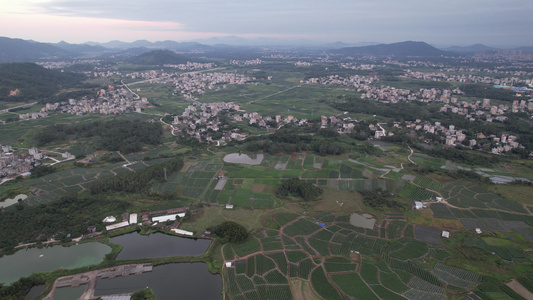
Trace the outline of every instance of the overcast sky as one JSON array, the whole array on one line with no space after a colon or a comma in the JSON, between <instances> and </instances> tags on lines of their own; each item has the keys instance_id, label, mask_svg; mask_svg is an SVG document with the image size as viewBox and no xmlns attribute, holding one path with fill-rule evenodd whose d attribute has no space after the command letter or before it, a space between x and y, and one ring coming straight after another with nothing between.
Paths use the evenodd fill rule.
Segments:
<instances>
[{"instance_id":1,"label":"overcast sky","mask_svg":"<svg viewBox=\"0 0 533 300\"><path fill-rule=\"evenodd\" d=\"M341 41L349 43L368 41L388 43L410 40L427 42L438 45L467 45L482 43L490 46L509 47L523 45L533 45L533 0L309 0L90 0L0 0L0 36L15 38L31 39L42 42L58 42L62 40L72 43L80 43L90 41L103 42L118 40L129 42L142 39L153 41L169 40L182 41L228 36L251 38L267 37L293 40L297 39L330 42Z\"/></svg>"}]
</instances>

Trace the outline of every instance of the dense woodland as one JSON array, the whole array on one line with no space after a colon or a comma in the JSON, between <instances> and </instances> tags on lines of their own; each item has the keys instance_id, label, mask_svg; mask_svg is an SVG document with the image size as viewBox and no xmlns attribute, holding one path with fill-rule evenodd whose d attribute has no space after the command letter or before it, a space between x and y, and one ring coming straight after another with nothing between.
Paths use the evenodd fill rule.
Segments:
<instances>
[{"instance_id":1,"label":"dense woodland","mask_svg":"<svg viewBox=\"0 0 533 300\"><path fill-rule=\"evenodd\" d=\"M87 233L87 226L96 226L100 230L104 229L102 224L103 214L121 214L129 207L127 202L115 199L107 199L101 195L80 196L76 194L70 194L62 197L57 201L37 206L27 206L17 203L15 209L9 209L0 214L0 248L6 251L10 250L20 242L28 242L37 240L44 241L50 236L54 236L59 240L65 240L68 234L76 237Z\"/></svg>"},{"instance_id":2,"label":"dense woodland","mask_svg":"<svg viewBox=\"0 0 533 300\"><path fill-rule=\"evenodd\" d=\"M119 151L125 154L141 151L144 144L156 146L160 144L163 131L160 123L154 123L124 120L113 120L105 122L94 122L86 124L73 125L63 124L57 124L49 126L41 130L35 137L38 146L42 146L50 143L66 141L67 139L94 138L96 147L102 149L112 151Z\"/></svg>"},{"instance_id":3,"label":"dense woodland","mask_svg":"<svg viewBox=\"0 0 533 300\"><path fill-rule=\"evenodd\" d=\"M399 208L403 208L403 204L390 195L384 192L374 191L360 191L361 195L363 196L363 200L366 205L372 207L378 207Z\"/></svg>"},{"instance_id":4,"label":"dense woodland","mask_svg":"<svg viewBox=\"0 0 533 300\"><path fill-rule=\"evenodd\" d=\"M44 241L50 236L56 235L56 239L65 239L69 233L73 236L78 236L87 233L87 227L92 225L101 231L103 214L120 214L126 211L129 204L125 201L107 198L105 194L110 192L141 193L147 192L150 185L155 182L164 181L164 167L169 174L182 168L184 159L180 156L163 163L130 173L118 176L98 180L90 188L91 195L81 194L69 194L62 197L57 201L37 206L26 206L22 204L15 205L15 209L8 209L0 215L0 239L0 249L10 250L20 242L37 240Z\"/></svg>"},{"instance_id":5,"label":"dense woodland","mask_svg":"<svg viewBox=\"0 0 533 300\"><path fill-rule=\"evenodd\" d=\"M231 221L226 221L212 228L213 233L222 238L227 242L232 242L237 243L246 240L248 237L248 233L246 229L241 225L235 222Z\"/></svg>"},{"instance_id":6,"label":"dense woodland","mask_svg":"<svg viewBox=\"0 0 533 300\"><path fill-rule=\"evenodd\" d=\"M283 182L281 186L279 186L276 192L276 196L281 197L285 197L290 196L297 197L301 198L306 201L313 201L318 199L323 192L322 188L318 187L311 183L305 181L298 178L291 178Z\"/></svg>"},{"instance_id":7,"label":"dense woodland","mask_svg":"<svg viewBox=\"0 0 533 300\"><path fill-rule=\"evenodd\" d=\"M91 194L96 195L104 193L122 192L123 193L148 193L150 187L153 183L165 181L165 169L167 174L172 174L172 173L180 170L184 165L183 157L179 156L164 163L152 166L123 175L100 179L95 182L90 188Z\"/></svg>"},{"instance_id":8,"label":"dense woodland","mask_svg":"<svg viewBox=\"0 0 533 300\"><path fill-rule=\"evenodd\" d=\"M53 96L62 89L77 87L89 88L89 86L81 82L86 79L85 75L68 72L62 72L58 70L53 70L47 69L33 63L8 63L6 64L0 64L0 101L20 102L33 101L37 101L41 103L54 102L58 102ZM18 94L10 96L10 92L18 90Z\"/></svg>"},{"instance_id":9,"label":"dense woodland","mask_svg":"<svg viewBox=\"0 0 533 300\"><path fill-rule=\"evenodd\" d=\"M340 155L344 153L348 150L346 145L338 140L338 134L335 129L331 128L325 129L312 129L308 132L304 132L301 128L288 125L271 135L247 139L246 150L254 152L261 151L271 154L286 153L290 153L302 151L313 151L320 155Z\"/></svg>"}]
</instances>

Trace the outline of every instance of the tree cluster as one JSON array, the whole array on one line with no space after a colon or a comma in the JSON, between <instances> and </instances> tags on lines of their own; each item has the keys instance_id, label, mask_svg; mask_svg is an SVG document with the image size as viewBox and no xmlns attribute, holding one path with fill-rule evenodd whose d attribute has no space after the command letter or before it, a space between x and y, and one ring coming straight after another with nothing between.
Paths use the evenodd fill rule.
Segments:
<instances>
[{"instance_id":1,"label":"tree cluster","mask_svg":"<svg viewBox=\"0 0 533 300\"><path fill-rule=\"evenodd\" d=\"M92 184L89 190L93 195L98 194L112 192L137 193L146 193L154 182L162 182L165 178L165 168L168 175L181 169L184 163L182 155L175 158L167 162L155 165L123 175L100 179Z\"/></svg>"},{"instance_id":2,"label":"tree cluster","mask_svg":"<svg viewBox=\"0 0 533 300\"><path fill-rule=\"evenodd\" d=\"M387 194L383 192L375 191L363 191L359 193L361 193L363 197L364 204L371 207L378 207L399 208L403 208L403 204L397 200L393 199Z\"/></svg>"},{"instance_id":3,"label":"tree cluster","mask_svg":"<svg viewBox=\"0 0 533 300\"><path fill-rule=\"evenodd\" d=\"M0 283L0 298L4 300L11 300L26 299L24 297L27 293L33 286L42 285L46 283L46 279L44 273L37 273L29 276L21 278L17 281L8 286L4 286Z\"/></svg>"},{"instance_id":4,"label":"tree cluster","mask_svg":"<svg viewBox=\"0 0 533 300\"><path fill-rule=\"evenodd\" d=\"M87 232L87 227L92 225L103 229L101 219L104 212L107 214L120 213L126 210L128 203L118 200L109 200L97 195L95 196L79 196L76 194L68 194L53 202L31 207L15 204L22 209L12 209L8 208L5 212L0 214L0 248L6 250L11 249L20 242L30 242L39 239L46 240L46 238L55 235L57 239L64 239L69 232L74 238Z\"/></svg>"},{"instance_id":5,"label":"tree cluster","mask_svg":"<svg viewBox=\"0 0 533 300\"><path fill-rule=\"evenodd\" d=\"M347 150L346 146L336 138L339 136L335 129L331 128L319 129L316 130L317 135L313 135L303 132L300 128L288 126L290 128L282 128L271 135L258 138L256 140L250 139L246 146L246 150L254 152L261 151L271 154L286 153L290 153L302 151L313 151L321 155L340 155L346 152Z\"/></svg>"},{"instance_id":6,"label":"tree cluster","mask_svg":"<svg viewBox=\"0 0 533 300\"><path fill-rule=\"evenodd\" d=\"M280 186L276 192L276 196L280 197L284 197L291 196L302 198L306 201L310 201L317 200L323 192L323 190L311 183L309 183L294 177L287 180Z\"/></svg>"},{"instance_id":7,"label":"tree cluster","mask_svg":"<svg viewBox=\"0 0 533 300\"><path fill-rule=\"evenodd\" d=\"M138 291L134 292L131 296L131 300L156 300L156 297L152 289L148 288Z\"/></svg>"},{"instance_id":8,"label":"tree cluster","mask_svg":"<svg viewBox=\"0 0 533 300\"><path fill-rule=\"evenodd\" d=\"M430 116L427 109L421 109L421 107L425 107L427 104L416 102L406 102L390 103L386 104L382 103L378 103L375 101L361 99L353 97L340 97L341 101L331 103L331 106L339 110L344 111L373 115L378 115L391 118L398 121L405 120L415 121L417 119L429 119Z\"/></svg>"},{"instance_id":9,"label":"tree cluster","mask_svg":"<svg viewBox=\"0 0 533 300\"><path fill-rule=\"evenodd\" d=\"M54 96L60 89L72 87L79 87L83 86L82 81L86 79L85 75L68 72L63 73L58 70L51 70L32 63L8 63L6 64L0 64L0 101L22 102L25 101L38 101L42 103L55 102ZM18 89L18 94L10 96L10 92Z\"/></svg>"},{"instance_id":10,"label":"tree cluster","mask_svg":"<svg viewBox=\"0 0 533 300\"><path fill-rule=\"evenodd\" d=\"M231 221L226 221L216 226L211 231L216 235L222 238L227 242L232 242L237 243L246 240L248 237L248 233L246 229L241 225L235 222Z\"/></svg>"},{"instance_id":11,"label":"tree cluster","mask_svg":"<svg viewBox=\"0 0 533 300\"><path fill-rule=\"evenodd\" d=\"M486 98L505 101L513 101L515 98L515 94L512 90L502 89L495 88L489 85L483 84L465 84L460 86L459 85L459 89L464 92L466 96L481 98Z\"/></svg>"},{"instance_id":12,"label":"tree cluster","mask_svg":"<svg viewBox=\"0 0 533 300\"><path fill-rule=\"evenodd\" d=\"M56 168L53 166L39 165L41 166L34 167L31 172L31 178L36 178L41 177L46 175L51 174L56 172Z\"/></svg>"},{"instance_id":13,"label":"tree cluster","mask_svg":"<svg viewBox=\"0 0 533 300\"><path fill-rule=\"evenodd\" d=\"M57 124L42 129L35 137L38 146L42 146L52 142L63 141L73 138L95 138L95 145L99 148L111 151L119 151L126 154L141 151L144 144L155 145L160 144L163 131L160 123L137 122L126 120L112 120L105 122L95 122L77 125Z\"/></svg>"},{"instance_id":14,"label":"tree cluster","mask_svg":"<svg viewBox=\"0 0 533 300\"><path fill-rule=\"evenodd\" d=\"M491 165L499 162L501 160L493 155L488 155L479 153L469 150L458 148L435 148L424 151L429 155L434 157L438 157L453 161L462 163L470 165Z\"/></svg>"}]
</instances>

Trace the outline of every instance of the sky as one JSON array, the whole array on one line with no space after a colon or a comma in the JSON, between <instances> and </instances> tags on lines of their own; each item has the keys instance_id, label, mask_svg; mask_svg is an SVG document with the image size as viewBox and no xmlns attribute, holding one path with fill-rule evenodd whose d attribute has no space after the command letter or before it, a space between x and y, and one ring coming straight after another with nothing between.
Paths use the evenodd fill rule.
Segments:
<instances>
[{"instance_id":1,"label":"sky","mask_svg":"<svg viewBox=\"0 0 533 300\"><path fill-rule=\"evenodd\" d=\"M427 42L436 45L457 45L464 46L479 43L495 47L533 46L533 0L319 0L90 0L0 0L0 36L35 40L41 42L54 42L65 41L71 43L95 42L148 40L152 42L166 40L180 41L203 40L215 37L235 36L250 39L271 38L295 41L302 40L329 42L341 41L346 43L369 42L391 43L410 40Z\"/></svg>"}]
</instances>

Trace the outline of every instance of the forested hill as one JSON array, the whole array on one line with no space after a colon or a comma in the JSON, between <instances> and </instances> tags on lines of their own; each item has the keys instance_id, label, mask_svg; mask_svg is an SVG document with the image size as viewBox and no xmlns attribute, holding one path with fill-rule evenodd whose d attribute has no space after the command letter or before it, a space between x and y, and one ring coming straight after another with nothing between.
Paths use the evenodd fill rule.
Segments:
<instances>
[{"instance_id":1,"label":"forested hill","mask_svg":"<svg viewBox=\"0 0 533 300\"><path fill-rule=\"evenodd\" d=\"M449 55L451 53L440 50L424 42L405 41L403 42L388 44L383 44L359 47L349 47L330 51L331 53L335 53L354 56L363 55L388 56L398 56L403 57L407 56L430 57L437 57L443 55Z\"/></svg>"},{"instance_id":2,"label":"forested hill","mask_svg":"<svg viewBox=\"0 0 533 300\"><path fill-rule=\"evenodd\" d=\"M165 64L184 64L188 62L186 61L191 61L191 59L173 52L169 50L156 50L144 53L131 59L130 62L134 64L145 65L157 65L161 66Z\"/></svg>"},{"instance_id":3,"label":"forested hill","mask_svg":"<svg viewBox=\"0 0 533 300\"><path fill-rule=\"evenodd\" d=\"M24 101L38 101L44 103L53 101L52 96L62 89L76 87L80 87L83 81L86 77L80 74L47 69L33 63L8 63L4 64L0 64L0 101L9 101L13 102Z\"/></svg>"}]
</instances>

